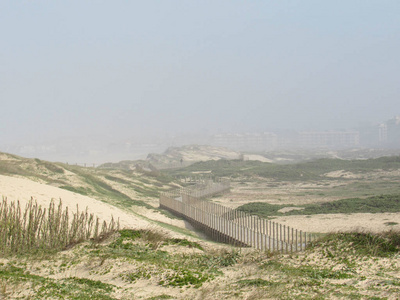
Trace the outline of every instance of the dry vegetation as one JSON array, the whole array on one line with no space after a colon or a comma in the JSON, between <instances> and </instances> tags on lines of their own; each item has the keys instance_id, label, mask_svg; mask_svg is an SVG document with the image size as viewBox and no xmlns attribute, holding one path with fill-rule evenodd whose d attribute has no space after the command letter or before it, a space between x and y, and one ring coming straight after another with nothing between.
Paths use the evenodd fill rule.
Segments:
<instances>
[{"instance_id":1,"label":"dry vegetation","mask_svg":"<svg viewBox=\"0 0 400 300\"><path fill-rule=\"evenodd\" d=\"M257 252L250 249L237 249L212 246L207 243L171 238L156 231L124 230L100 243L93 242L84 242L70 249L52 255L40 256L21 256L2 259L0 271L1 294L6 298L33 299L327 299L396 299L400 292L400 274L399 233L393 233L391 239L386 235L354 234L330 235L302 253L287 255Z\"/></svg>"},{"instance_id":2,"label":"dry vegetation","mask_svg":"<svg viewBox=\"0 0 400 300\"><path fill-rule=\"evenodd\" d=\"M157 209L158 192L178 186L168 174L160 175L129 170L84 168L21 158L3 154L0 163L0 174L28 178L66 189L113 204L152 223L146 228L125 228L110 234L95 234L96 218L88 211L73 213L50 201L45 210L31 202L25 211L16 204L3 201L1 208L1 232L3 249L0 261L0 298L13 299L328 299L397 299L400 292L400 234L397 229L399 213L392 213L392 217L376 214L385 230L375 233L365 231L329 234L324 236L304 252L287 255L260 252L247 248L239 249L205 240L185 229L185 223ZM308 204L351 198L363 199L373 196L399 193L399 168L377 168L358 172L338 166L339 170L327 170L315 177L311 171L306 180L299 180L290 176L284 180L243 172L245 176L231 176L233 180L233 193L211 199L235 208L252 201L271 204L298 207ZM324 214L304 216L271 216L282 221L303 223L319 221L318 229L332 216ZM339 215L328 231L334 231L346 215L354 222L356 218L370 214L347 214ZM239 166L239 173L244 169L250 170L257 165ZM230 165L233 175L238 167ZM37 216L31 220L34 226L29 225L30 216ZM82 225L75 231L73 223ZM115 231L107 225L107 233ZM19 245L10 251L12 243ZM41 240L45 236L54 238Z\"/></svg>"},{"instance_id":3,"label":"dry vegetation","mask_svg":"<svg viewBox=\"0 0 400 300\"><path fill-rule=\"evenodd\" d=\"M96 240L100 240L119 230L119 223L112 220L108 225L106 221L101 222L98 217L88 213L88 210L80 212L78 206L75 213L70 214L67 207L64 211L61 199L57 206L52 199L47 210L38 205L33 199L29 201L24 210L21 210L20 203L13 202L9 203L4 197L0 205L0 252L3 257L13 255L39 253L42 252L56 252L84 241L91 239Z\"/></svg>"}]
</instances>

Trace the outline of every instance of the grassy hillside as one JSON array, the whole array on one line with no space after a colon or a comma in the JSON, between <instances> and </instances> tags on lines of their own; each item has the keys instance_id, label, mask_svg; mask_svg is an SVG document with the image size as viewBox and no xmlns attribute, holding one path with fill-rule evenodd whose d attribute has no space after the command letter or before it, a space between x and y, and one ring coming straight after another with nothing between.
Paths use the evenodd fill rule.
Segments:
<instances>
[{"instance_id":1,"label":"grassy hillside","mask_svg":"<svg viewBox=\"0 0 400 300\"><path fill-rule=\"evenodd\" d=\"M278 180L294 180L298 181L317 180L324 178L324 174L335 171L342 170L354 173L370 172L377 170L391 170L400 168L400 156L393 156L389 157L383 157L374 159L360 160L324 159L293 164L275 164L256 161L226 160L199 162L185 168L173 170L165 171L165 173L174 176L187 176L193 174L193 172L200 172L211 171L215 176L228 177L256 176Z\"/></svg>"},{"instance_id":2,"label":"grassy hillside","mask_svg":"<svg viewBox=\"0 0 400 300\"><path fill-rule=\"evenodd\" d=\"M0 225L3 230L0 236L4 238L0 262L0 298L13 299L237 299L396 299L400 293L400 233L391 231L374 234L358 232L342 233L324 235L304 252L288 254L262 252L247 248L236 248L215 243L199 238L194 234L176 238L177 228L167 216L162 231L159 226L145 229L131 228L110 232L102 236L86 234L85 238L66 240L57 247L50 249L43 246L35 247L32 239L27 241L18 221L23 216L13 209L14 223L5 218L0 218ZM397 175L389 178L387 182L380 181L381 171L400 170L399 156L359 161L345 161L333 159L323 159L304 163L283 165L246 161L215 161L198 163L186 168L163 173L159 175L131 170L86 168L4 154L0 154L0 174L28 178L89 196L126 209L141 206L140 210L151 212L157 209L159 192L179 186L171 178L177 175L191 175L197 171L210 171L217 176L237 177L234 188L241 187L239 198L249 193L249 199L260 194L254 187L271 189L282 186L280 194L294 186L303 187L305 196L322 197L331 192L343 196L353 189L353 193L376 193L375 187L389 192L383 196L371 196L364 199L345 197L341 200L310 203L304 205L256 203L243 204L239 209L266 217L282 215L277 210L290 206L302 207L304 210L290 211L285 214L320 214L333 213L399 211L399 193L392 192L398 184ZM377 174L368 179L329 178L324 174L342 169L355 174ZM8 245L17 241L17 237L31 247L14 247L15 251L9 251ZM57 242L57 235L71 229L56 230L52 226L45 226ZM186 234L188 230L182 220L180 231ZM51 219L59 214L50 212ZM47 239L37 245L46 244Z\"/></svg>"},{"instance_id":3,"label":"grassy hillside","mask_svg":"<svg viewBox=\"0 0 400 300\"><path fill-rule=\"evenodd\" d=\"M228 248L213 249L205 245L183 239L172 239L156 231L122 230L104 242L84 242L68 250L48 255L11 257L0 261L0 296L11 299L221 299L395 299L400 293L400 265L399 254L400 238L398 233L374 235L361 233L331 234L318 241L304 252L291 255L274 254Z\"/></svg>"},{"instance_id":4,"label":"grassy hillside","mask_svg":"<svg viewBox=\"0 0 400 300\"><path fill-rule=\"evenodd\" d=\"M160 192L175 187L170 178L162 175L156 176L151 176L153 174L141 173L130 170L86 168L78 166L44 161L37 159L30 159L8 154L1 154L2 158L0 161L0 174L5 175L24 177L68 190L80 194L90 196L123 208L131 207L133 205L137 205L152 208L146 201L146 199L158 199Z\"/></svg>"},{"instance_id":5,"label":"grassy hillside","mask_svg":"<svg viewBox=\"0 0 400 300\"><path fill-rule=\"evenodd\" d=\"M284 213L280 212L283 208L292 207L294 205L278 205L256 202L248 203L237 208L240 211L242 211L265 218L273 216L294 215L334 214L363 213L375 213L396 212L400 212L400 195L396 194L397 195L385 195L370 197L363 199L357 198L345 199L329 202L308 204L308 205L296 206L302 210L291 210Z\"/></svg>"}]
</instances>

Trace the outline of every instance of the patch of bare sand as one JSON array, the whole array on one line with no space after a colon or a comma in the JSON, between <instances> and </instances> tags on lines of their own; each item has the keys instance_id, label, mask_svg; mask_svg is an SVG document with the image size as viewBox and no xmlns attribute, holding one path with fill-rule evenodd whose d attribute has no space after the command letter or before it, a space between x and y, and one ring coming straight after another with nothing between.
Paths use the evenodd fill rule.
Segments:
<instances>
[{"instance_id":1,"label":"patch of bare sand","mask_svg":"<svg viewBox=\"0 0 400 300\"><path fill-rule=\"evenodd\" d=\"M331 178L341 178L352 179L357 178L361 178L364 176L361 174L357 174L359 175L354 174L354 173L343 170L337 170L339 171L334 171L327 173L324 174L324 176Z\"/></svg>"},{"instance_id":2,"label":"patch of bare sand","mask_svg":"<svg viewBox=\"0 0 400 300\"><path fill-rule=\"evenodd\" d=\"M185 222L184 220L178 219L173 218L175 219L170 218L165 215L162 214L158 211L154 210L150 210L146 208L142 207L138 207L136 210L137 213L147 218L152 220L156 220L170 225L179 227L184 228L186 227Z\"/></svg>"},{"instance_id":3,"label":"patch of bare sand","mask_svg":"<svg viewBox=\"0 0 400 300\"><path fill-rule=\"evenodd\" d=\"M333 196L329 196L321 195L324 191L342 185L341 181L302 182L281 182L277 183L264 179L253 182L231 182L231 192L217 197L212 198L214 201L230 208L236 208L250 202L261 202L271 204L284 204L301 205L319 202L328 202L341 199L341 195Z\"/></svg>"},{"instance_id":4,"label":"patch of bare sand","mask_svg":"<svg viewBox=\"0 0 400 300\"><path fill-rule=\"evenodd\" d=\"M304 208L300 207L285 207L279 210L278 211L278 212L283 213L284 213L296 210L304 210Z\"/></svg>"},{"instance_id":5,"label":"patch of bare sand","mask_svg":"<svg viewBox=\"0 0 400 300\"><path fill-rule=\"evenodd\" d=\"M284 216L273 219L278 223L292 227L303 231L310 232L326 233L333 232L353 231L358 230L358 231L379 232L392 230L400 230L400 213L378 213L374 214L370 213L356 213L352 214L331 214L302 216Z\"/></svg>"},{"instance_id":6,"label":"patch of bare sand","mask_svg":"<svg viewBox=\"0 0 400 300\"><path fill-rule=\"evenodd\" d=\"M94 214L102 220L110 221L112 216L115 220L119 219L121 228L141 228L148 227L149 223L135 215L125 212L120 209L90 197L81 195L76 193L27 179L0 175L0 195L7 198L10 201L20 201L22 209L31 198L37 201L40 206L47 207L52 199L55 199L56 203L61 199L64 207L68 207L70 211L75 211L78 204L79 210L82 211L87 207L89 212Z\"/></svg>"},{"instance_id":7,"label":"patch of bare sand","mask_svg":"<svg viewBox=\"0 0 400 300\"><path fill-rule=\"evenodd\" d=\"M244 160L254 161L269 162L273 162L273 161L261 155L249 154L242 155Z\"/></svg>"},{"instance_id":8,"label":"patch of bare sand","mask_svg":"<svg viewBox=\"0 0 400 300\"><path fill-rule=\"evenodd\" d=\"M0 153L0 160L4 160L15 161L18 160L10 155L4 153Z\"/></svg>"}]
</instances>

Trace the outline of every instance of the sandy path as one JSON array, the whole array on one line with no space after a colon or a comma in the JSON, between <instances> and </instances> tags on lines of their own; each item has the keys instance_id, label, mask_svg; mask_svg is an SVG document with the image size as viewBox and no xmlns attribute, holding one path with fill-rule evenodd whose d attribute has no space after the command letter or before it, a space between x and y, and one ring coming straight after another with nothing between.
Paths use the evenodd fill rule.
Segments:
<instances>
[{"instance_id":1,"label":"sandy path","mask_svg":"<svg viewBox=\"0 0 400 300\"><path fill-rule=\"evenodd\" d=\"M117 220L119 218L121 228L146 228L150 225L148 222L132 214L125 212L120 209L90 197L81 195L73 192L33 181L28 179L11 177L2 175L0 175L0 196L7 197L8 201L15 201L19 200L23 208L28 201L33 197L40 205L47 208L51 200L55 198L57 205L60 198L61 199L64 207L68 206L71 211L76 211L76 205L79 204L79 210L82 211L88 208L89 212L94 214L102 220L110 221L112 216Z\"/></svg>"}]
</instances>

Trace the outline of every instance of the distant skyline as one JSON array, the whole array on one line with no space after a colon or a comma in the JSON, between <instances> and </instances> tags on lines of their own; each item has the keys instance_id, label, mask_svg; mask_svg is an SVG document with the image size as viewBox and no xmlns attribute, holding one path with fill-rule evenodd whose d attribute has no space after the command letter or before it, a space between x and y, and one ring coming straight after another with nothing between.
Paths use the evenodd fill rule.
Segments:
<instances>
[{"instance_id":1,"label":"distant skyline","mask_svg":"<svg viewBox=\"0 0 400 300\"><path fill-rule=\"evenodd\" d=\"M107 141L148 135L157 136L197 133L272 131L278 129L311 130L350 129L366 122L383 122L400 113L400 1L394 1L185 1L117 1L0 1L0 97L1 101L0 146L29 143L44 140L54 140L60 137L82 137L97 136Z\"/></svg>"}]
</instances>

